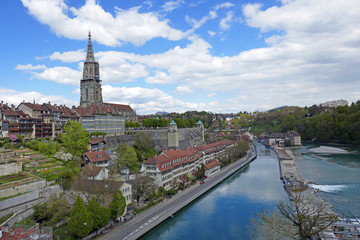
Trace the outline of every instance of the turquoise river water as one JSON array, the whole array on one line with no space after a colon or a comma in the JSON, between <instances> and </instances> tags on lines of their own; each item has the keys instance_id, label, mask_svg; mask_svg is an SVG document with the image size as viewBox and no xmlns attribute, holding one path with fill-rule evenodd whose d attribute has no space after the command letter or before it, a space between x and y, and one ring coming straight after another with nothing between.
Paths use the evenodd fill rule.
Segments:
<instances>
[{"instance_id":1,"label":"turquoise river water","mask_svg":"<svg viewBox=\"0 0 360 240\"><path fill-rule=\"evenodd\" d=\"M250 218L255 218L254 214L263 210L271 210L276 208L276 204L280 201L287 201L288 197L279 178L279 171L278 160L274 151L260 144L257 145L258 158L229 178L198 200L175 215L173 219L169 219L141 238L144 239L217 239L249 239ZM349 154L313 154L308 149L319 145L306 145L294 151L298 159L297 163L304 178L316 181L319 185L313 186L320 189L318 195L333 205L335 211L347 213L351 211L353 215L360 217L360 151L355 148L348 148Z\"/></svg>"},{"instance_id":2,"label":"turquoise river water","mask_svg":"<svg viewBox=\"0 0 360 240\"><path fill-rule=\"evenodd\" d=\"M355 217L360 218L360 149L355 147L343 146L333 146L349 151L345 154L336 154L312 153L309 149L321 146L320 145L310 144L305 144L304 146L294 151L297 159L297 165L303 177L308 180L312 180L316 182L312 187L319 189L317 195L332 205L335 212L337 212L340 216Z\"/></svg>"}]
</instances>

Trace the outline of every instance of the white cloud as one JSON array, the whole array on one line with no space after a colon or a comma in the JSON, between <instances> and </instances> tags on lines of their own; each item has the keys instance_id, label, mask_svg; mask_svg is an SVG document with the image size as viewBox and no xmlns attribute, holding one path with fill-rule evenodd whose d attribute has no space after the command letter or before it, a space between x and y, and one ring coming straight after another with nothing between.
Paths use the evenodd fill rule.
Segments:
<instances>
[{"instance_id":1,"label":"white cloud","mask_svg":"<svg viewBox=\"0 0 360 240\"><path fill-rule=\"evenodd\" d=\"M184 94L193 93L193 90L188 86L179 86L176 88L176 92L181 95Z\"/></svg>"},{"instance_id":2,"label":"white cloud","mask_svg":"<svg viewBox=\"0 0 360 240\"><path fill-rule=\"evenodd\" d=\"M234 6L234 4L229 2L224 2L226 3L222 3L215 6L215 10L217 10L223 8L229 8Z\"/></svg>"},{"instance_id":3,"label":"white cloud","mask_svg":"<svg viewBox=\"0 0 360 240\"><path fill-rule=\"evenodd\" d=\"M111 102L123 104L129 104L130 102L131 107L141 114L146 114L153 113L159 111L172 111L175 109L180 112L184 112L190 109L194 110L199 109L205 109L206 105L202 103L194 103L184 102L180 100L176 99L170 95L158 89L149 89L137 87L132 88L118 87L113 87L109 85L104 85L103 90L104 102Z\"/></svg>"},{"instance_id":4,"label":"white cloud","mask_svg":"<svg viewBox=\"0 0 360 240\"><path fill-rule=\"evenodd\" d=\"M35 78L40 79L51 81L53 81L57 83L62 84L79 85L79 82L82 76L82 72L66 67L52 67L54 68L49 68L44 71L40 73L35 73L34 76Z\"/></svg>"},{"instance_id":5,"label":"white cloud","mask_svg":"<svg viewBox=\"0 0 360 240\"><path fill-rule=\"evenodd\" d=\"M16 106L17 106L23 101L27 102L31 102L35 101L40 104L49 102L54 103L60 104L64 104L70 107L78 104L78 102L72 101L67 99L62 96L52 95L45 95L41 93L33 91L28 92L24 92L18 91L12 89L8 89L0 87L0 99L6 99L5 103L12 104Z\"/></svg>"},{"instance_id":6,"label":"white cloud","mask_svg":"<svg viewBox=\"0 0 360 240\"><path fill-rule=\"evenodd\" d=\"M77 62L82 61L86 58L86 53L84 49L80 49L76 51L69 51L61 53L59 52L55 52L49 56L49 59L52 60L58 60L69 63Z\"/></svg>"},{"instance_id":7,"label":"white cloud","mask_svg":"<svg viewBox=\"0 0 360 240\"><path fill-rule=\"evenodd\" d=\"M34 70L43 70L47 68L45 65L35 65L35 66L31 64L29 64L23 65L19 64L14 68L17 70L33 71Z\"/></svg>"},{"instance_id":8,"label":"white cloud","mask_svg":"<svg viewBox=\"0 0 360 240\"><path fill-rule=\"evenodd\" d=\"M146 77L148 76L148 72L145 65L141 63L134 61L139 57L134 54L129 54L120 52L111 51L107 52L101 52L94 54L98 59L100 63L100 68L101 79L105 82L111 83L130 82L135 80L139 78Z\"/></svg>"},{"instance_id":9,"label":"white cloud","mask_svg":"<svg viewBox=\"0 0 360 240\"><path fill-rule=\"evenodd\" d=\"M51 1L45 0L22 0L23 5L28 8L29 14L33 15L40 23L48 25L53 32L60 36L64 36L71 39L82 40L86 38L89 28L93 33L92 39L102 44L110 46L120 46L123 42L130 43L136 46L141 46L147 41L157 37L161 37L170 40L178 40L187 36L184 33L169 26L167 20L160 20L156 14L151 12L147 13L139 13L139 6L125 10L115 7L115 17L110 13L105 11L95 0L87 0L84 5L77 9L73 7L69 7L63 0L55 0Z\"/></svg>"},{"instance_id":10,"label":"white cloud","mask_svg":"<svg viewBox=\"0 0 360 240\"><path fill-rule=\"evenodd\" d=\"M165 5L162 5L163 10L166 12L172 12L173 10L178 8L186 2L183 0L175 0L173 1L168 1L163 4Z\"/></svg>"},{"instance_id":11,"label":"white cloud","mask_svg":"<svg viewBox=\"0 0 360 240\"><path fill-rule=\"evenodd\" d=\"M349 102L359 100L360 52L360 20L357 16L360 9L360 2L356 0L351 1L323 0L295 0L291 1L282 1L283 5L266 9L257 4L243 5L244 21L249 27L258 28L268 46L240 52L231 56L213 56L210 43L196 36L190 36L188 45L174 47L162 53L145 55L111 51L95 53L101 68L101 79L108 84L141 80L149 84L162 84L161 88L169 83L168 91L181 94L202 92L204 96L212 97L213 102L194 103L182 101L158 89L132 88L117 88L106 84L104 91L109 101L129 103L139 111L148 113L161 110L182 111L193 109L217 112L234 112L244 110L266 109L283 105L310 105L331 100L346 98ZM78 85L82 72L59 67L47 69L44 65L27 65L19 65L15 68L21 70L43 71L34 75L42 79ZM198 21L189 17L187 19L194 29L201 27L209 19L218 17L214 11ZM68 58L74 52L53 54L55 60L77 59L73 56ZM225 29L234 15L223 21ZM128 13L137 10L127 10Z\"/></svg>"},{"instance_id":12,"label":"white cloud","mask_svg":"<svg viewBox=\"0 0 360 240\"><path fill-rule=\"evenodd\" d=\"M219 25L221 30L228 30L230 27L229 22L230 24L233 20L234 14L232 11L231 11L227 12L227 13L226 17L221 19L220 21L220 25Z\"/></svg>"},{"instance_id":13,"label":"white cloud","mask_svg":"<svg viewBox=\"0 0 360 240\"><path fill-rule=\"evenodd\" d=\"M216 32L210 31L208 31L209 36L212 37L216 35Z\"/></svg>"},{"instance_id":14,"label":"white cloud","mask_svg":"<svg viewBox=\"0 0 360 240\"><path fill-rule=\"evenodd\" d=\"M192 33L197 29L201 27L203 25L208 21L217 17L217 13L214 11L210 11L207 16L202 17L198 22L197 20L186 15L185 17L185 21L189 23L192 27L192 29L187 31L189 32L187 33Z\"/></svg>"}]
</instances>

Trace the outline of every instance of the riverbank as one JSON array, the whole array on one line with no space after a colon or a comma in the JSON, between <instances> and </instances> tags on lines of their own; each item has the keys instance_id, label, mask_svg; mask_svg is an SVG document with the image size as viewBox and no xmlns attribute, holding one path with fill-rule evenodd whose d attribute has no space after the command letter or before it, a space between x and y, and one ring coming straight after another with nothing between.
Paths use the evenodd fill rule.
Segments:
<instances>
[{"instance_id":1,"label":"riverbank","mask_svg":"<svg viewBox=\"0 0 360 240\"><path fill-rule=\"evenodd\" d=\"M272 149L277 153L279 161L280 175L281 180L283 181L284 187L289 196L290 199L292 199L296 196L301 194L303 198L308 200L312 202L314 206L318 204L325 205L325 208L323 209L326 213L336 215L336 214L333 210L331 205L319 197L315 194L315 190L308 185L313 183L312 181L306 180L302 177L300 172L296 163L296 158L293 152L292 148L285 148L273 147Z\"/></svg>"},{"instance_id":2,"label":"riverbank","mask_svg":"<svg viewBox=\"0 0 360 240\"><path fill-rule=\"evenodd\" d=\"M172 218L174 214L208 192L223 181L247 165L257 157L255 145L251 145L251 148L245 157L221 169L221 171L207 179L205 184L201 185L197 183L172 197L173 198L167 200L166 204L159 204L140 214L130 221L121 224L103 236L101 236L101 239L137 239L167 219Z\"/></svg>"}]
</instances>

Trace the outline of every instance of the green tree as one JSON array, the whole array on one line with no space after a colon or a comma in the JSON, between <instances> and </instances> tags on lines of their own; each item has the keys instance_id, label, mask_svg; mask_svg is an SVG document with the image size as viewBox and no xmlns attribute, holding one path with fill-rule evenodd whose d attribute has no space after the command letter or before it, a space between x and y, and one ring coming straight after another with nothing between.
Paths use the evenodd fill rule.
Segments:
<instances>
[{"instance_id":1,"label":"green tree","mask_svg":"<svg viewBox=\"0 0 360 240\"><path fill-rule=\"evenodd\" d=\"M93 220L93 229L94 231L99 229L104 226L109 222L110 218L110 210L109 208L101 207L98 203L94 197L93 197L90 202L87 208L87 210L90 214Z\"/></svg>"},{"instance_id":2,"label":"green tree","mask_svg":"<svg viewBox=\"0 0 360 240\"><path fill-rule=\"evenodd\" d=\"M135 137L135 141L134 145L138 148L140 149L144 149L151 148L151 141L148 135L144 133L137 133Z\"/></svg>"},{"instance_id":3,"label":"green tree","mask_svg":"<svg viewBox=\"0 0 360 240\"><path fill-rule=\"evenodd\" d=\"M52 195L48 203L49 209L51 216L51 222L54 223L61 221L66 218L69 214L70 213L69 208L70 207L68 202L61 196Z\"/></svg>"},{"instance_id":4,"label":"green tree","mask_svg":"<svg viewBox=\"0 0 360 240\"><path fill-rule=\"evenodd\" d=\"M126 201L125 198L120 190L118 190L113 193L113 197L112 201L109 206L109 207L111 214L111 218L114 219L118 218L118 217L123 215L125 210L126 205Z\"/></svg>"},{"instance_id":5,"label":"green tree","mask_svg":"<svg viewBox=\"0 0 360 240\"><path fill-rule=\"evenodd\" d=\"M90 135L91 137L95 136L99 137L103 137L107 135L107 133L99 131L93 131L95 132L91 132Z\"/></svg>"},{"instance_id":6,"label":"green tree","mask_svg":"<svg viewBox=\"0 0 360 240\"><path fill-rule=\"evenodd\" d=\"M68 220L68 225L70 232L71 232L78 237L84 237L86 236L92 231L93 227L93 220L89 212L87 211L83 201L80 197L79 194L72 208L69 221Z\"/></svg>"},{"instance_id":7,"label":"green tree","mask_svg":"<svg viewBox=\"0 0 360 240\"><path fill-rule=\"evenodd\" d=\"M78 157L82 156L89 148L89 134L81 125L81 124L74 121L70 121L65 125L64 129L64 133L61 136L61 140L65 147L66 151L72 154L73 156Z\"/></svg>"},{"instance_id":8,"label":"green tree","mask_svg":"<svg viewBox=\"0 0 360 240\"><path fill-rule=\"evenodd\" d=\"M118 171L124 167L128 168L130 172L131 173L135 173L139 171L140 170L140 166L134 147L127 147L126 145L122 145L119 151L118 152L120 156L117 162Z\"/></svg>"},{"instance_id":9,"label":"green tree","mask_svg":"<svg viewBox=\"0 0 360 240\"><path fill-rule=\"evenodd\" d=\"M60 144L57 142L53 141L50 141L46 142L39 142L38 145L38 150L43 154L48 155L52 155L56 153L60 148Z\"/></svg>"},{"instance_id":10,"label":"green tree","mask_svg":"<svg viewBox=\"0 0 360 240\"><path fill-rule=\"evenodd\" d=\"M34 210L33 217L35 221L40 222L41 222L50 218L51 214L50 209L48 203L44 202L46 203L39 204L35 206L34 205Z\"/></svg>"}]
</instances>

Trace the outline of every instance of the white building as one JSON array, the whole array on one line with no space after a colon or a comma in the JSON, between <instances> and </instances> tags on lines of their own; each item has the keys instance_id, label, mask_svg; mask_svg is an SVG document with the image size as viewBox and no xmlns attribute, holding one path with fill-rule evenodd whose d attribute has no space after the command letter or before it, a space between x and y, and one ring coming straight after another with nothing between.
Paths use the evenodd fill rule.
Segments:
<instances>
[{"instance_id":1,"label":"white building","mask_svg":"<svg viewBox=\"0 0 360 240\"><path fill-rule=\"evenodd\" d=\"M226 156L230 150L231 147L235 146L235 142L228 140L223 140L225 141L217 142L212 144L191 148L184 150L168 150L163 152L159 155L151 158L144 162L140 171L145 175L154 178L156 186L161 186L167 189L171 188L172 181L179 179L182 175L186 174L190 175L203 164L206 165L215 159L216 160ZM220 169L220 164L218 166Z\"/></svg>"}]
</instances>

